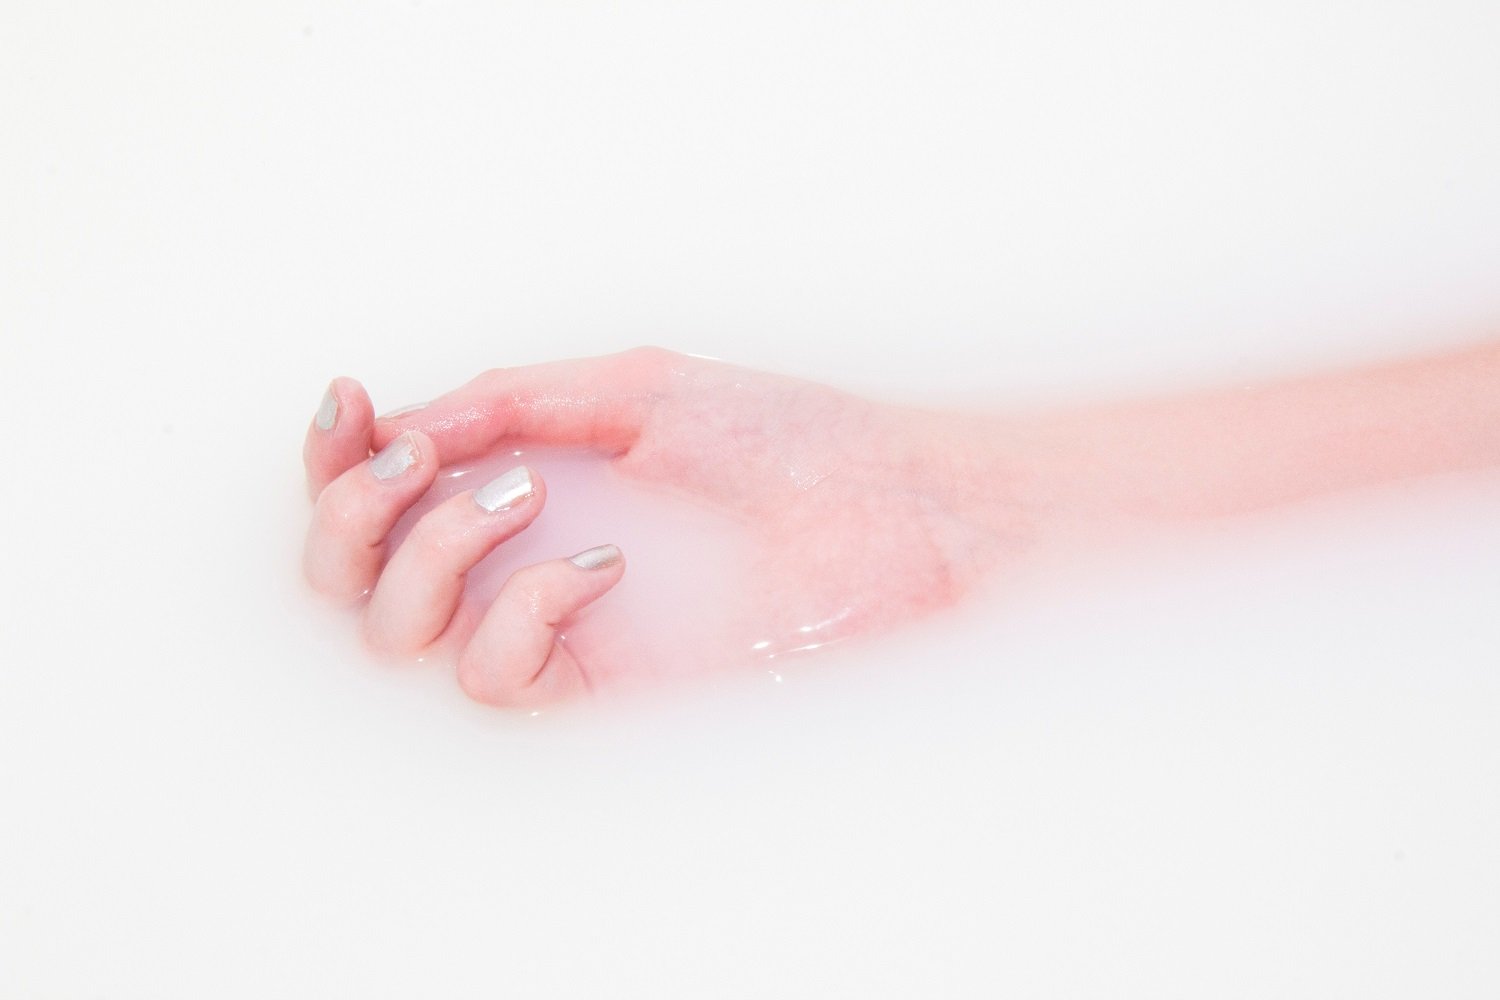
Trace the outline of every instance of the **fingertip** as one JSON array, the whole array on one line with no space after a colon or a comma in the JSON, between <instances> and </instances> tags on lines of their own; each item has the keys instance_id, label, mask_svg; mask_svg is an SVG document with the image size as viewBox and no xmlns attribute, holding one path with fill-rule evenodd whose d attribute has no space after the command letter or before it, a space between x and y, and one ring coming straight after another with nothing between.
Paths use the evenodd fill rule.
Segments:
<instances>
[{"instance_id":1,"label":"fingertip","mask_svg":"<svg viewBox=\"0 0 1500 1000\"><path fill-rule=\"evenodd\" d=\"M347 376L336 376L332 383L339 395L357 403L367 423L373 420L374 413L370 395L360 380Z\"/></svg>"},{"instance_id":2,"label":"fingertip","mask_svg":"<svg viewBox=\"0 0 1500 1000\"><path fill-rule=\"evenodd\" d=\"M412 429L402 433L413 441L418 451L420 464L425 468L430 465L434 475L441 464L438 448L434 439L422 431Z\"/></svg>"},{"instance_id":3,"label":"fingertip","mask_svg":"<svg viewBox=\"0 0 1500 1000\"><path fill-rule=\"evenodd\" d=\"M624 554L618 546L611 544L604 544L580 552L568 559L569 563L582 570L596 572L618 567L618 572L622 573L624 565Z\"/></svg>"},{"instance_id":4,"label":"fingertip","mask_svg":"<svg viewBox=\"0 0 1500 1000\"><path fill-rule=\"evenodd\" d=\"M331 401L335 404L332 413L325 415L332 418L324 420L325 412L321 406L315 421L320 430L333 431L354 426L368 427L373 420L373 409L368 393L357 379L345 376L337 376L331 380L325 393L324 407Z\"/></svg>"},{"instance_id":5,"label":"fingertip","mask_svg":"<svg viewBox=\"0 0 1500 1000\"><path fill-rule=\"evenodd\" d=\"M405 488L416 479L428 484L434 478L440 465L436 447L430 437L418 431L408 430L394 437L369 458L368 471L377 481L390 487Z\"/></svg>"},{"instance_id":6,"label":"fingertip","mask_svg":"<svg viewBox=\"0 0 1500 1000\"><path fill-rule=\"evenodd\" d=\"M562 571L555 576L560 591L566 595L566 603L570 605L569 614L597 600L613 589L622 579L626 571L626 563L623 551L614 544L603 544L585 550L563 560L555 560L546 566L556 566Z\"/></svg>"},{"instance_id":7,"label":"fingertip","mask_svg":"<svg viewBox=\"0 0 1500 1000\"><path fill-rule=\"evenodd\" d=\"M309 492L314 498L332 481L368 456L373 411L368 395L360 383L351 377L339 376L329 382L309 424L304 441L303 458Z\"/></svg>"},{"instance_id":8,"label":"fingertip","mask_svg":"<svg viewBox=\"0 0 1500 1000\"><path fill-rule=\"evenodd\" d=\"M468 493L473 503L488 513L503 512L521 504L531 504L539 508L545 502L546 484L542 476L532 467L522 464L511 469Z\"/></svg>"}]
</instances>

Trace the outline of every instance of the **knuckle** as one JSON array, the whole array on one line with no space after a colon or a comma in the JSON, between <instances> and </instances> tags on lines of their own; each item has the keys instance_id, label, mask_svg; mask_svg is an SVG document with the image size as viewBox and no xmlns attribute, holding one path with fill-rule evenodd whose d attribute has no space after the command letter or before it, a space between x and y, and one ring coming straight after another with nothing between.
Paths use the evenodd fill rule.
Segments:
<instances>
[{"instance_id":1,"label":"knuckle","mask_svg":"<svg viewBox=\"0 0 1500 1000\"><path fill-rule=\"evenodd\" d=\"M469 387L475 387L491 392L514 374L510 368L496 366L485 369L480 372L465 385Z\"/></svg>"},{"instance_id":2,"label":"knuckle","mask_svg":"<svg viewBox=\"0 0 1500 1000\"><path fill-rule=\"evenodd\" d=\"M403 651L398 640L375 616L367 613L362 620L360 628L361 641L367 650L378 655L392 655Z\"/></svg>"},{"instance_id":3,"label":"knuckle","mask_svg":"<svg viewBox=\"0 0 1500 1000\"><path fill-rule=\"evenodd\" d=\"M420 564L428 564L436 557L442 554L447 545L447 534L442 524L435 520L437 512L434 512L415 521L400 547L414 555Z\"/></svg>"},{"instance_id":4,"label":"knuckle","mask_svg":"<svg viewBox=\"0 0 1500 1000\"><path fill-rule=\"evenodd\" d=\"M344 539L352 533L362 510L357 498L334 483L322 491L317 500L314 511L314 530L331 539Z\"/></svg>"},{"instance_id":5,"label":"knuckle","mask_svg":"<svg viewBox=\"0 0 1500 1000\"><path fill-rule=\"evenodd\" d=\"M632 370L650 376L665 376L686 357L676 351L653 345L643 345L631 349L623 355L626 365Z\"/></svg>"},{"instance_id":6,"label":"knuckle","mask_svg":"<svg viewBox=\"0 0 1500 1000\"><path fill-rule=\"evenodd\" d=\"M349 605L358 599L364 591L350 581L350 571L342 562L309 554L304 558L303 575L313 592L322 598L340 605Z\"/></svg>"},{"instance_id":7,"label":"knuckle","mask_svg":"<svg viewBox=\"0 0 1500 1000\"><path fill-rule=\"evenodd\" d=\"M330 599L339 596L335 581L327 570L322 560L316 558L311 549L305 552L302 565L303 577L314 593L326 599Z\"/></svg>"},{"instance_id":8,"label":"knuckle","mask_svg":"<svg viewBox=\"0 0 1500 1000\"><path fill-rule=\"evenodd\" d=\"M533 706L543 699L534 678L529 672L506 669L509 665L487 660L471 647L461 654L456 665L456 678L459 686L466 696L479 703L498 708L520 708Z\"/></svg>"},{"instance_id":9,"label":"knuckle","mask_svg":"<svg viewBox=\"0 0 1500 1000\"><path fill-rule=\"evenodd\" d=\"M471 649L466 649L459 657L456 667L456 678L460 688L469 698L479 703L499 707L508 704L508 695L505 685L496 681L493 673L478 653Z\"/></svg>"},{"instance_id":10,"label":"knuckle","mask_svg":"<svg viewBox=\"0 0 1500 1000\"><path fill-rule=\"evenodd\" d=\"M411 633L409 627L391 621L372 606L367 608L360 625L361 638L366 650L380 656L399 656L417 653L426 644Z\"/></svg>"}]
</instances>

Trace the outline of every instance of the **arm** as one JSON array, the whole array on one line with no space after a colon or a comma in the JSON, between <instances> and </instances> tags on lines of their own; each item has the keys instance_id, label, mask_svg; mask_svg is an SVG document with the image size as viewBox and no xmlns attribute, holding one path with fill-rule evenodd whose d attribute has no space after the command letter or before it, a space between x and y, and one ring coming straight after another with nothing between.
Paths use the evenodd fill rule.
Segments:
<instances>
[{"instance_id":1,"label":"arm","mask_svg":"<svg viewBox=\"0 0 1500 1000\"><path fill-rule=\"evenodd\" d=\"M1046 547L1090 547L1148 527L1239 512L1410 476L1500 463L1500 344L1447 355L1308 378L1146 400L1001 415L923 411L876 404L823 386L654 349L518 369L496 369L420 408L377 421L360 384L338 379L308 433L305 456L317 507L305 552L306 573L316 589L332 597L364 600L365 635L377 650L415 655L441 642L458 651L459 680L474 697L497 704L532 705L619 681L785 656L887 628L955 605L985 579ZM432 506L424 498L443 467L538 442L592 450L620 474L721 513L745 541L744 555L730 562L689 557L670 568L704 595L730 593L731 598L641 608L637 615L579 615L623 578L625 557L614 547L517 569L487 606L464 613L467 574L539 514L547 493L540 470L527 467ZM407 512L421 513L404 541L389 534ZM631 559L677 559L648 549Z\"/></svg>"},{"instance_id":2,"label":"arm","mask_svg":"<svg viewBox=\"0 0 1500 1000\"><path fill-rule=\"evenodd\" d=\"M1031 470L1033 502L1058 514L1135 519L1154 522L1237 514L1329 493L1423 475L1500 464L1500 343L1440 355L1301 378L1136 401L1077 407L1002 421L996 437Z\"/></svg>"}]
</instances>

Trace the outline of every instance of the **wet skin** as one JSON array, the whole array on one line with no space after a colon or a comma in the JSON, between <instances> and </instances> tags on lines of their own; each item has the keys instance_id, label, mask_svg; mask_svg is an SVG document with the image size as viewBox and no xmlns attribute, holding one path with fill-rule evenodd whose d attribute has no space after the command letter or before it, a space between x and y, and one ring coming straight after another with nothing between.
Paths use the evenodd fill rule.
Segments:
<instances>
[{"instance_id":1,"label":"wet skin","mask_svg":"<svg viewBox=\"0 0 1500 1000\"><path fill-rule=\"evenodd\" d=\"M435 644L457 651L459 683L476 698L497 704L531 705L663 671L633 655L628 637L595 633L570 617L619 582L628 559L587 570L558 559L518 571L483 617L462 613L463 573L537 516L546 501L546 483L531 469L532 493L504 511L484 511L468 490L432 509L392 551L385 540L399 517L431 487L440 467L477 459L501 446L562 445L594 451L628 479L671 489L721 512L749 537L746 565L718 568L739 578L743 602L709 629L686 630L697 648L681 651L683 659L708 664L746 662L891 626L958 602L1003 548L1017 544L1022 525L1001 538L990 507L977 501L973 479L992 458L985 448L968 453L962 443L979 441L979 418L948 416L875 404L827 387L651 348L613 356L490 372L412 413L378 422L362 386L350 379L335 380L333 425L309 427L305 454L309 483L318 503L306 549L305 572L317 591L353 603L370 594L363 611L367 640L379 651L416 654ZM369 451L411 447L411 466L388 480L376 477ZM569 626L565 645L554 641L559 626Z\"/></svg>"},{"instance_id":2,"label":"wet skin","mask_svg":"<svg viewBox=\"0 0 1500 1000\"><path fill-rule=\"evenodd\" d=\"M304 458L315 507L303 565L314 590L340 602L359 603L369 646L386 654L450 653L464 691L487 704L531 706L694 668L730 667L887 629L956 605L998 570L1041 554L1099 547L1186 519L1235 514L1322 493L1429 472L1500 464L1500 346L1327 375L1141 401L995 414L929 411L874 403L825 386L656 349L488 372L419 409L377 420L365 389L352 379L337 379L307 433ZM645 641L674 619L627 621L583 613L622 580L631 553L608 549L536 563L514 572L487 606L464 601L467 572L533 521L546 503L547 487L535 469L513 474L487 491L465 490L431 507L395 545L392 528L432 487L441 467L472 462L501 449L535 444L589 450L628 480L657 487L721 514L747 541L744 560L710 569L733 584L732 597L711 608L677 609L695 620L666 643Z\"/></svg>"}]
</instances>

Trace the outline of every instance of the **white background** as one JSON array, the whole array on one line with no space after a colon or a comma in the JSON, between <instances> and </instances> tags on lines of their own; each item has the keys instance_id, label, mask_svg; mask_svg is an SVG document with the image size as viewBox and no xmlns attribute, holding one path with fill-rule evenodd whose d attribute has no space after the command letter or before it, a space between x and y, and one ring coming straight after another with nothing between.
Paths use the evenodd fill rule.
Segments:
<instances>
[{"instance_id":1,"label":"white background","mask_svg":"<svg viewBox=\"0 0 1500 1000\"><path fill-rule=\"evenodd\" d=\"M330 375L363 377L383 408L429 397L483 368L658 343L898 398L939 401L1079 396L1271 375L1453 345L1496 333L1500 301L1500 9L1491 3L813 4L21 4L0 5L0 531L0 994L6 997L401 996L1495 996L1500 976L1500 478L1478 473L1328 501L1257 519L1087 580L1042 579L998 606L836 657L804 672L618 707L515 718L465 703L442 668L400 671L366 663L342 620L315 610L298 581L301 433Z\"/></svg>"}]
</instances>

